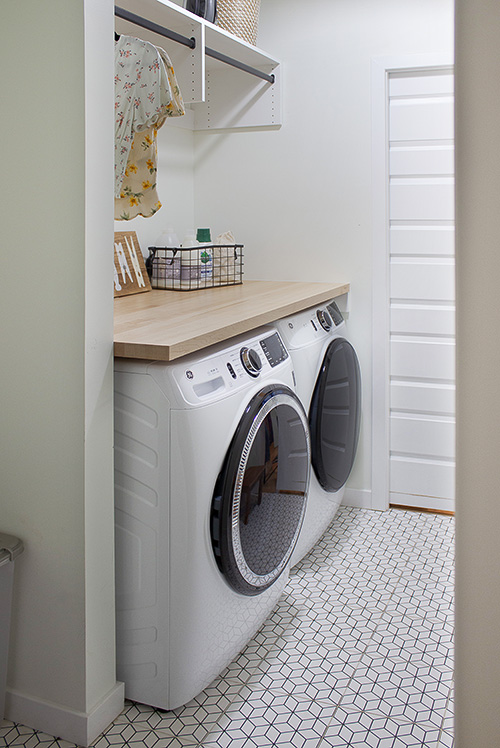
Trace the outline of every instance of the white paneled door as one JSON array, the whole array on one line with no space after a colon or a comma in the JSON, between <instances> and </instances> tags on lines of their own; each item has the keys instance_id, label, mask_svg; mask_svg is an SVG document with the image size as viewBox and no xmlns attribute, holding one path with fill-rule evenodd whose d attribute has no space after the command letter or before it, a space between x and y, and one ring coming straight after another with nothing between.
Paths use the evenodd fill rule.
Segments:
<instances>
[{"instance_id":1,"label":"white paneled door","mask_svg":"<svg viewBox=\"0 0 500 748\"><path fill-rule=\"evenodd\" d=\"M388 399L389 439L389 502L393 504L449 511L454 509L455 425L455 298L454 275L454 182L453 75L449 68L393 72L388 75L388 112L389 164L388 215L389 273L388 284L389 324L389 392Z\"/></svg>"}]
</instances>

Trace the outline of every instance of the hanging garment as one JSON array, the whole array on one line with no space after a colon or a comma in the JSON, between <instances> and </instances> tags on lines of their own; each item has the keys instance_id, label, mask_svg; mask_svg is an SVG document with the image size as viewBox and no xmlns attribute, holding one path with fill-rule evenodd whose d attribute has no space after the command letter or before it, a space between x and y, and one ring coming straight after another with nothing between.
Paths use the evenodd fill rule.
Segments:
<instances>
[{"instance_id":1,"label":"hanging garment","mask_svg":"<svg viewBox=\"0 0 500 748\"><path fill-rule=\"evenodd\" d=\"M166 107L166 117L173 117L185 115L185 109L180 89L178 85L173 66L171 61L166 51L159 47L156 48L163 62L169 85L171 100Z\"/></svg>"},{"instance_id":2,"label":"hanging garment","mask_svg":"<svg viewBox=\"0 0 500 748\"><path fill-rule=\"evenodd\" d=\"M135 133L129 150L126 166L122 176L119 192L115 197L115 220L129 220L139 215L147 218L155 214L161 207L156 188L157 158L157 131L164 123L167 117L182 116L185 112L182 96L177 82L172 64L167 54L163 49L153 47L159 56L162 73L160 77L160 84L168 87L168 102L162 106L153 125L145 129L141 126ZM143 44L147 44L133 38L128 38ZM141 83L139 93L144 90ZM146 92L149 100L150 92Z\"/></svg>"},{"instance_id":3,"label":"hanging garment","mask_svg":"<svg viewBox=\"0 0 500 748\"><path fill-rule=\"evenodd\" d=\"M165 115L167 106L172 99L166 72L158 51L152 44L133 37L121 36L115 43L115 197L119 196L125 170L134 135L158 123Z\"/></svg>"},{"instance_id":4,"label":"hanging garment","mask_svg":"<svg viewBox=\"0 0 500 748\"><path fill-rule=\"evenodd\" d=\"M119 197L115 199L115 220L130 220L136 216L151 217L162 207L156 188L157 160L157 128L154 126L146 130L135 134L123 180Z\"/></svg>"}]
</instances>

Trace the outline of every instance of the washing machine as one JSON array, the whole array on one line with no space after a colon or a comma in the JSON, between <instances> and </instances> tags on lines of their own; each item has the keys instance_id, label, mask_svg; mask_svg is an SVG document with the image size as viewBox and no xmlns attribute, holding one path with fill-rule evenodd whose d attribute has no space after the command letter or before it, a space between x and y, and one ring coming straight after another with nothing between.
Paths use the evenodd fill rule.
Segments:
<instances>
[{"instance_id":1,"label":"washing machine","mask_svg":"<svg viewBox=\"0 0 500 748\"><path fill-rule=\"evenodd\" d=\"M308 414L310 428L312 471L305 517L297 545L292 555L291 566L295 565L312 549L331 523L342 500L346 483L354 463L359 435L361 411L361 389L360 368L356 352L346 337L346 326L342 313L334 300L327 304L312 308L279 321L275 324L283 339L293 361L296 380L296 391Z\"/></svg>"},{"instance_id":2,"label":"washing machine","mask_svg":"<svg viewBox=\"0 0 500 748\"><path fill-rule=\"evenodd\" d=\"M115 367L115 460L117 656L117 678L125 683L126 698L168 710L187 703L216 677L248 643L275 606L288 579L291 557L304 517L310 473L310 440L306 413L294 390L292 361L277 330L269 328L171 363L117 359Z\"/></svg>"}]
</instances>

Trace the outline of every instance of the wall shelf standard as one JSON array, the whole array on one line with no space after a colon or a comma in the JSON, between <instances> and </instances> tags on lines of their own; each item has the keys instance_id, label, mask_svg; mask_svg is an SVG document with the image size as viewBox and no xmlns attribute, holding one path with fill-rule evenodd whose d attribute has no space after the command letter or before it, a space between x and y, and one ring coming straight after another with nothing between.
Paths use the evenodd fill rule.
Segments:
<instances>
[{"instance_id":1,"label":"wall shelf standard","mask_svg":"<svg viewBox=\"0 0 500 748\"><path fill-rule=\"evenodd\" d=\"M117 33L139 37L165 49L171 58L184 101L192 110L192 126L194 130L281 126L280 66L278 61L259 49L168 0L120 0L115 9L115 27Z\"/></svg>"}]
</instances>

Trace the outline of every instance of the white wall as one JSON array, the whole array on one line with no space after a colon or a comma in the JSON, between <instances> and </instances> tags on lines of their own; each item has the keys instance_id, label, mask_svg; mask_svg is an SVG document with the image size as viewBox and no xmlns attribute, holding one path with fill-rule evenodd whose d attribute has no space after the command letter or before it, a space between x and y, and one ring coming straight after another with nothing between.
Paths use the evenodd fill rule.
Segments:
<instances>
[{"instance_id":1,"label":"white wall","mask_svg":"<svg viewBox=\"0 0 500 748\"><path fill-rule=\"evenodd\" d=\"M500 275L500 148L498 135L500 131L500 50L498 42L500 27L500 4L490 0L457 0L456 128L457 242L457 344L458 362L457 414L458 432L457 455L457 521L456 748L490 748L499 744L500 716L498 697L500 682L500 546L499 539L500 517L500 405L499 388L500 354L498 286Z\"/></svg>"},{"instance_id":2,"label":"white wall","mask_svg":"<svg viewBox=\"0 0 500 748\"><path fill-rule=\"evenodd\" d=\"M0 529L23 539L26 550L16 563L6 717L84 744L120 704L120 689L116 687L114 660L112 441L112 308L111 221L112 149L113 127L109 101L112 94L112 46L113 10L109 0L7 0L2 4L1 51L9 66L2 83L1 156L4 190L1 209L3 271L0 279L2 364L0 371L2 440ZM86 91L93 101L85 108ZM91 165L85 170L86 154Z\"/></svg>"},{"instance_id":3,"label":"white wall","mask_svg":"<svg viewBox=\"0 0 500 748\"><path fill-rule=\"evenodd\" d=\"M371 378L371 140L370 61L373 56L436 52L453 53L453 0L262 0L258 45L283 61L283 125L280 130L259 132L207 133L196 134L195 224L212 226L216 233L232 227L238 241L245 244L245 272L248 279L347 281L351 282L349 333L360 358L364 387L363 420L359 454L349 484L354 489L370 489Z\"/></svg>"},{"instance_id":4,"label":"white wall","mask_svg":"<svg viewBox=\"0 0 500 748\"><path fill-rule=\"evenodd\" d=\"M192 130L184 128L183 117L168 119L158 134L158 155L157 188L162 207L154 216L146 219L140 216L129 221L115 221L115 231L136 231L144 257L148 255L147 247L154 245L162 231L171 226L176 230L180 242L182 242L186 230L194 228L194 139Z\"/></svg>"}]
</instances>

